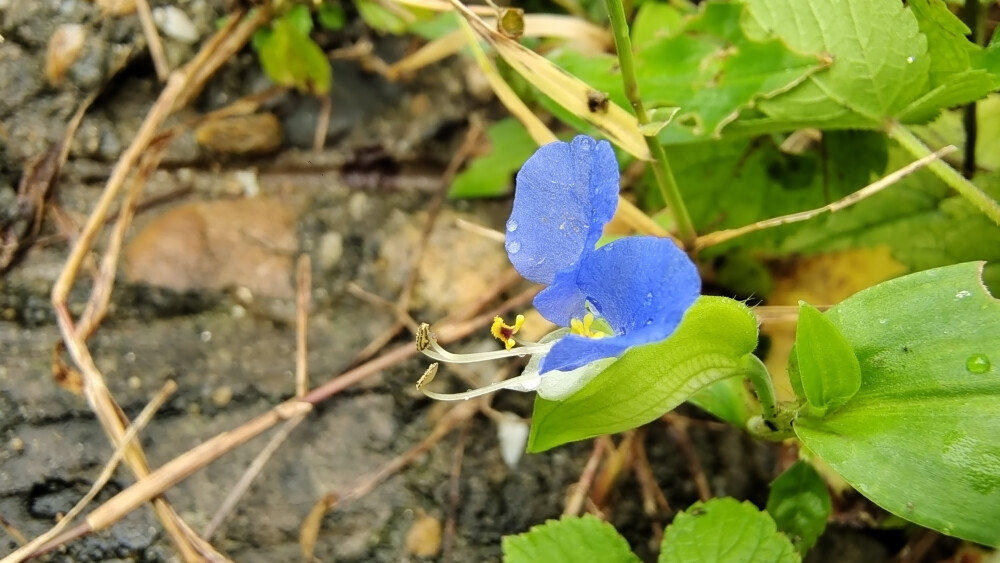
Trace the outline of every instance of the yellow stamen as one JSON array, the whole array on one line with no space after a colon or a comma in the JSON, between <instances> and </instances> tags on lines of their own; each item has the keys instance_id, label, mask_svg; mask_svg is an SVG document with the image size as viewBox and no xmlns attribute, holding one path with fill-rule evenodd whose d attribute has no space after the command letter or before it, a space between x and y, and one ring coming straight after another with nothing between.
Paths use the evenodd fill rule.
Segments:
<instances>
[{"instance_id":1,"label":"yellow stamen","mask_svg":"<svg viewBox=\"0 0 1000 563\"><path fill-rule=\"evenodd\" d=\"M586 313L582 320L574 318L570 320L570 333L590 338L600 339L609 335L599 330L594 330L592 326L595 320L593 313Z\"/></svg>"},{"instance_id":2,"label":"yellow stamen","mask_svg":"<svg viewBox=\"0 0 1000 563\"><path fill-rule=\"evenodd\" d=\"M513 325L507 325L500 316L496 316L491 327L491 334L500 341L504 343L506 349L510 350L516 343L512 336L517 333L525 322L525 316L518 314Z\"/></svg>"}]
</instances>

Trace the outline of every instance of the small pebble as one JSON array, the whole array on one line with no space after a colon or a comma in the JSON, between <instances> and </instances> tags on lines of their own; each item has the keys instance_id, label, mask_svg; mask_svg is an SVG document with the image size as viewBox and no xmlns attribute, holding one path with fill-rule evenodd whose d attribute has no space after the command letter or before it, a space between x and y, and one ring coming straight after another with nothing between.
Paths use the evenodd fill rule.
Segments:
<instances>
[{"instance_id":1,"label":"small pebble","mask_svg":"<svg viewBox=\"0 0 1000 563\"><path fill-rule=\"evenodd\" d=\"M317 261L321 270L329 270L338 264L343 255L343 237L340 233L334 232L327 232L322 235L319 242Z\"/></svg>"},{"instance_id":2,"label":"small pebble","mask_svg":"<svg viewBox=\"0 0 1000 563\"><path fill-rule=\"evenodd\" d=\"M200 39L200 35L195 25L187 14L182 10L174 6L163 6L152 10L153 19L157 26L163 34L170 38L186 44L194 44Z\"/></svg>"},{"instance_id":3,"label":"small pebble","mask_svg":"<svg viewBox=\"0 0 1000 563\"><path fill-rule=\"evenodd\" d=\"M224 407L229 404L232 398L233 394L232 388L228 386L220 386L213 391L211 397L213 404L217 407Z\"/></svg>"},{"instance_id":4,"label":"small pebble","mask_svg":"<svg viewBox=\"0 0 1000 563\"><path fill-rule=\"evenodd\" d=\"M141 388L142 384L141 378L137 376L133 376L129 378L128 383L129 388L133 390L137 390Z\"/></svg>"},{"instance_id":5,"label":"small pebble","mask_svg":"<svg viewBox=\"0 0 1000 563\"><path fill-rule=\"evenodd\" d=\"M85 26L78 24L64 24L56 28L49 40L46 54L45 73L48 83L54 86L61 84L65 77L67 71L77 60L85 43L87 33Z\"/></svg>"},{"instance_id":6,"label":"small pebble","mask_svg":"<svg viewBox=\"0 0 1000 563\"><path fill-rule=\"evenodd\" d=\"M442 525L438 519L421 511L407 533L405 540L405 549L407 553L420 557L434 557L440 552L442 540Z\"/></svg>"},{"instance_id":7,"label":"small pebble","mask_svg":"<svg viewBox=\"0 0 1000 563\"><path fill-rule=\"evenodd\" d=\"M10 441L10 447L14 452L18 453L22 453L25 447L24 442L20 438L15 436Z\"/></svg>"}]
</instances>

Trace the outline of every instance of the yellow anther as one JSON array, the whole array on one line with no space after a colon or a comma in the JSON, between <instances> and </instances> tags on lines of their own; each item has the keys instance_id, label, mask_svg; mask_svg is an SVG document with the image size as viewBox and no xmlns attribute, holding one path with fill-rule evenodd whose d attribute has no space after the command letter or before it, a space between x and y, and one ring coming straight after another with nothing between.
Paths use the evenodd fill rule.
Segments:
<instances>
[{"instance_id":1,"label":"yellow anther","mask_svg":"<svg viewBox=\"0 0 1000 563\"><path fill-rule=\"evenodd\" d=\"M491 327L491 332L494 337L504 343L506 349L510 350L516 343L512 336L517 333L524 323L525 316L518 314L513 325L507 325L500 316L496 316Z\"/></svg>"},{"instance_id":2,"label":"yellow anther","mask_svg":"<svg viewBox=\"0 0 1000 563\"><path fill-rule=\"evenodd\" d=\"M602 338L608 336L607 334L599 330L594 330L592 326L595 320L593 313L586 313L582 319L571 319L570 324L570 333L590 338Z\"/></svg>"}]
</instances>

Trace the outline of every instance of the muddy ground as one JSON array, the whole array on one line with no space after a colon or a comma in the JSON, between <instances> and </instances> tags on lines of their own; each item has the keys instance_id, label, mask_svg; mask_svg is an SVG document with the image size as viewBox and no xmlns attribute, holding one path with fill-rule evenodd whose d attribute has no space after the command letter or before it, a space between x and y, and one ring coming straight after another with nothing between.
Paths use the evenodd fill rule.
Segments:
<instances>
[{"instance_id":1,"label":"muddy ground","mask_svg":"<svg viewBox=\"0 0 1000 563\"><path fill-rule=\"evenodd\" d=\"M89 345L112 391L128 415L134 417L168 378L179 388L142 436L154 468L219 432L231 429L292 395L295 350L293 264L300 251L312 256L313 277L309 359L313 383L325 381L351 365L357 352L394 322L391 312L351 295L350 282L389 300L398 295L441 173L464 136L472 113L491 119L504 115L470 78L468 62L451 59L400 83L390 83L351 60L334 62L333 111L324 152L309 153L320 104L292 93L267 106L281 124L279 151L259 157L230 157L202 148L190 134L174 143L143 197L172 196L140 212L130 233L110 314ZM0 186L11 194L26 163L58 141L71 114L89 91L103 90L78 130L53 200L80 225L101 192L110 167L130 141L160 89L136 16L106 17L85 0L0 1ZM44 532L85 493L113 450L83 399L53 382L50 351L59 338L48 296L69 249L50 219L41 239L0 281L0 515L29 538ZM426 362L412 359L384 371L326 402L294 431L214 538L214 545L237 561L300 561L298 530L313 504L327 491L340 491L423 439L442 410L412 389ZM502 535L521 532L561 513L569 486L577 480L592 446L585 442L522 458L514 470L500 459L496 422L478 415L469 426L460 483L453 561L498 561ZM419 557L405 540L413 525L426 514L443 523L449 510L451 468L460 433L455 431L413 464L363 498L326 515L315 553L323 561L437 561L439 556ZM434 320L477 298L506 268L501 246L454 227L459 216L496 228L503 225L510 201L449 202L439 219L412 310L416 318ZM713 493L763 503L777 464L776 449L755 443L739 432L691 427L691 437ZM106 531L72 543L50 558L56 561L172 561L177 557L148 506ZM171 490L167 497L196 531L206 526L227 491L268 438L254 440ZM683 508L698 499L686 461L662 424L652 425L646 442L655 477L673 508ZM883 561L906 541L901 532L875 533L834 525L811 561ZM222 69L195 104L172 122L217 108L269 85L249 48ZM609 516L644 558L654 557L649 538L657 524L642 512L637 482L631 476L619 485ZM59 25L82 24L87 35L82 52L56 87L44 75L46 44ZM183 10L201 38L208 35L229 6L220 0L152 1L153 8L172 6ZM369 33L357 21L342 32L321 37L327 49L348 46ZM409 39L373 37L378 54L391 62L412 46ZM532 398L511 393L495 398L495 408L527 417ZM165 36L168 59L175 66L193 56L196 46ZM97 500L105 500L133 481L123 468ZM89 277L83 274L71 298L76 314L89 291ZM0 534L0 555L17 547L14 538ZM109 70L122 60L129 61L115 78ZM485 331L468 345L487 341Z\"/></svg>"}]
</instances>

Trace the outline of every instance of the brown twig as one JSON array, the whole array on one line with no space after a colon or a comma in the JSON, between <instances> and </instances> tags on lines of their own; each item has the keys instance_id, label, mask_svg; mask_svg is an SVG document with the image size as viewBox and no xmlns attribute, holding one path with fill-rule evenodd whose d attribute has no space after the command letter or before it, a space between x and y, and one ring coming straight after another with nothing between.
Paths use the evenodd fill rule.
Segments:
<instances>
[{"instance_id":1,"label":"brown twig","mask_svg":"<svg viewBox=\"0 0 1000 563\"><path fill-rule=\"evenodd\" d=\"M322 151L325 145L332 109L332 101L329 95L321 95L318 99L320 103L320 110L318 114L317 119L313 142L313 149L316 153Z\"/></svg>"},{"instance_id":2,"label":"brown twig","mask_svg":"<svg viewBox=\"0 0 1000 563\"><path fill-rule=\"evenodd\" d=\"M170 73L169 65L165 53L162 42L155 24L152 13L147 0L136 0L136 7L140 23L147 42L151 57L153 61L155 70L160 81L166 81Z\"/></svg>"},{"instance_id":3,"label":"brown twig","mask_svg":"<svg viewBox=\"0 0 1000 563\"><path fill-rule=\"evenodd\" d=\"M601 461L606 451L610 451L613 447L608 436L603 436L596 439L591 453L578 481L573 487L563 512L563 516L577 516L582 509L591 487Z\"/></svg>"},{"instance_id":4,"label":"brown twig","mask_svg":"<svg viewBox=\"0 0 1000 563\"><path fill-rule=\"evenodd\" d=\"M635 431L627 431L616 449L613 449L604 466L598 474L595 480L590 497L596 506L602 510L606 507L610 496L618 482L622 479L629 467L632 456L632 450L635 439Z\"/></svg>"},{"instance_id":5,"label":"brown twig","mask_svg":"<svg viewBox=\"0 0 1000 563\"><path fill-rule=\"evenodd\" d=\"M28 543L27 539L17 528L1 515L0 516L0 525L5 531L9 535L20 544L24 545Z\"/></svg>"},{"instance_id":6,"label":"brown twig","mask_svg":"<svg viewBox=\"0 0 1000 563\"><path fill-rule=\"evenodd\" d=\"M296 397L304 397L308 392L309 388L308 365L308 318L311 296L311 261L308 254L302 254L297 263L297 301L296 334L296 369L295 373L296 389Z\"/></svg>"},{"instance_id":7,"label":"brown twig","mask_svg":"<svg viewBox=\"0 0 1000 563\"><path fill-rule=\"evenodd\" d=\"M644 512L649 517L654 518L660 515L670 514L671 510L668 502L663 492L657 483L647 456L645 446L645 439L648 432L648 426L644 426L639 431L641 435L637 439L633 453L632 466L640 487Z\"/></svg>"},{"instance_id":8,"label":"brown twig","mask_svg":"<svg viewBox=\"0 0 1000 563\"><path fill-rule=\"evenodd\" d=\"M48 542L68 526L97 495L112 477L126 451L127 444L131 443L148 423L166 400L176 389L176 384L172 381L168 381L139 414L128 429L121 445L117 447L86 495L52 528L3 559L0 563L20 563L33 554L35 550Z\"/></svg>"},{"instance_id":9,"label":"brown twig","mask_svg":"<svg viewBox=\"0 0 1000 563\"><path fill-rule=\"evenodd\" d=\"M707 479L702 468L700 461L692 444L685 424L677 419L672 419L667 422L667 427L668 433L680 449L682 454L687 462L689 472L691 475L700 500L706 502L712 498L711 490Z\"/></svg>"}]
</instances>

